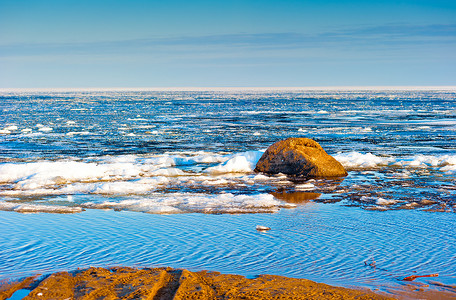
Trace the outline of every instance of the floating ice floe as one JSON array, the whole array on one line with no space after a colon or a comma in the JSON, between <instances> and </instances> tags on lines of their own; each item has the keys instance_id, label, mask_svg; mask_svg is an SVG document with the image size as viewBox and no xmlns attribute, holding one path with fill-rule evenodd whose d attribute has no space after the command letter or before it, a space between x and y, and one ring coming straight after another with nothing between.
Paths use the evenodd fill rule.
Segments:
<instances>
[{"instance_id":1,"label":"floating ice floe","mask_svg":"<svg viewBox=\"0 0 456 300\"><path fill-rule=\"evenodd\" d=\"M243 153L234 155L223 163L213 167L207 168L206 171L212 174L235 173L245 173L252 172L256 164L262 155L264 151L248 151Z\"/></svg>"},{"instance_id":2,"label":"floating ice floe","mask_svg":"<svg viewBox=\"0 0 456 300\"><path fill-rule=\"evenodd\" d=\"M385 206L392 205L398 203L398 201L396 200L390 199L386 199L379 197L362 196L360 199L362 201L368 203L374 203L379 206Z\"/></svg>"},{"instance_id":3,"label":"floating ice floe","mask_svg":"<svg viewBox=\"0 0 456 300\"><path fill-rule=\"evenodd\" d=\"M380 157L370 153L363 154L355 151L345 153L339 153L332 156L338 161L346 168L371 168L376 167L382 165L387 165L395 160L388 157Z\"/></svg>"},{"instance_id":4,"label":"floating ice floe","mask_svg":"<svg viewBox=\"0 0 456 300\"><path fill-rule=\"evenodd\" d=\"M67 136L80 135L89 135L94 134L88 131L82 131L80 132L70 132L66 133Z\"/></svg>"},{"instance_id":5,"label":"floating ice floe","mask_svg":"<svg viewBox=\"0 0 456 300\"><path fill-rule=\"evenodd\" d=\"M0 196L62 195L81 194L126 195L124 194L140 195L152 192L159 188L178 186L182 187L186 186L207 188L226 185L250 185L276 179L259 174L255 175L247 175L242 173L251 172L261 152L248 152L237 155L221 155L210 153L197 152L190 155L177 154L161 155L149 157L143 157L135 155L109 156L83 161L64 160L60 161L39 161L24 163L9 162L0 164L0 183L5 184L3 189L0 189ZM213 169L204 170L204 165L218 163ZM195 171L190 171L195 167Z\"/></svg>"},{"instance_id":6,"label":"floating ice floe","mask_svg":"<svg viewBox=\"0 0 456 300\"><path fill-rule=\"evenodd\" d=\"M378 198L376 201L376 204L379 205L392 205L397 203L397 200L393 200L393 199L390 200L382 198Z\"/></svg>"},{"instance_id":7,"label":"floating ice floe","mask_svg":"<svg viewBox=\"0 0 456 300\"><path fill-rule=\"evenodd\" d=\"M104 209L117 209L153 213L175 213L190 212L213 213L238 213L261 212L274 212L281 208L292 208L296 205L281 202L269 194L245 195L236 195L229 193L225 193L209 195L210 194L186 193L160 194L156 193L144 198L123 200L118 202L108 201L101 203L88 203L84 205L85 208Z\"/></svg>"},{"instance_id":8,"label":"floating ice floe","mask_svg":"<svg viewBox=\"0 0 456 300\"><path fill-rule=\"evenodd\" d=\"M78 213L84 210L80 207L56 206L45 205L27 204L19 204L17 203L0 201L0 210L7 211L13 211L23 213L41 213L39 212L48 213Z\"/></svg>"},{"instance_id":9,"label":"floating ice floe","mask_svg":"<svg viewBox=\"0 0 456 300\"><path fill-rule=\"evenodd\" d=\"M0 134L10 134L14 131L18 130L18 127L15 125L11 125L7 126L2 129L0 129Z\"/></svg>"},{"instance_id":10,"label":"floating ice floe","mask_svg":"<svg viewBox=\"0 0 456 300\"><path fill-rule=\"evenodd\" d=\"M456 173L456 162L455 164L447 165L441 168L440 170L447 173Z\"/></svg>"},{"instance_id":11,"label":"floating ice floe","mask_svg":"<svg viewBox=\"0 0 456 300\"><path fill-rule=\"evenodd\" d=\"M112 197L108 200L99 202L87 202L77 205L72 196L67 199L68 206L60 205L54 205L51 199L48 204L28 204L0 201L0 210L21 212L24 213L45 212L54 213L75 213L83 211L85 209L105 209L124 210L157 214L186 213L190 212L207 213L236 213L275 212L282 208L293 208L297 205L286 203L276 199L271 194L241 195L236 195L229 193L211 194L189 193L172 193L168 194L158 193L153 193L142 197L128 195L124 200L116 201ZM110 183L108 184L116 190L123 190L126 186L122 186L117 183ZM65 198L59 198L59 202L65 201Z\"/></svg>"},{"instance_id":12,"label":"floating ice floe","mask_svg":"<svg viewBox=\"0 0 456 300\"><path fill-rule=\"evenodd\" d=\"M18 130L18 126L14 125L11 125L6 127L5 126L4 130L14 131Z\"/></svg>"},{"instance_id":13,"label":"floating ice floe","mask_svg":"<svg viewBox=\"0 0 456 300\"><path fill-rule=\"evenodd\" d=\"M258 174L254 176L253 179L255 181L267 181L271 180L271 177L269 177L265 175L261 174Z\"/></svg>"},{"instance_id":14,"label":"floating ice floe","mask_svg":"<svg viewBox=\"0 0 456 300\"><path fill-rule=\"evenodd\" d=\"M40 131L47 132L54 130L53 129L52 127L45 126L42 126L41 128L40 126L38 130Z\"/></svg>"},{"instance_id":15,"label":"floating ice floe","mask_svg":"<svg viewBox=\"0 0 456 300\"><path fill-rule=\"evenodd\" d=\"M423 168L429 168L427 167L438 168L444 172L454 172L456 168L456 155L444 155L440 156L426 155L417 155L408 157L400 158L377 156L371 153L367 153L365 154L354 151L353 152L343 153L338 153L332 156L337 160L347 169L359 169L357 168L365 169L393 165L398 167Z\"/></svg>"},{"instance_id":16,"label":"floating ice floe","mask_svg":"<svg viewBox=\"0 0 456 300\"><path fill-rule=\"evenodd\" d=\"M299 184L295 186L295 189L298 190L309 190L315 188L315 185L311 183L305 183L303 184Z\"/></svg>"},{"instance_id":17,"label":"floating ice floe","mask_svg":"<svg viewBox=\"0 0 456 300\"><path fill-rule=\"evenodd\" d=\"M402 161L398 161L397 164L402 165L416 167L428 167L426 166L435 167L439 167L437 166L444 167L450 165L456 165L456 155L445 155L441 156L423 155L417 155Z\"/></svg>"}]
</instances>

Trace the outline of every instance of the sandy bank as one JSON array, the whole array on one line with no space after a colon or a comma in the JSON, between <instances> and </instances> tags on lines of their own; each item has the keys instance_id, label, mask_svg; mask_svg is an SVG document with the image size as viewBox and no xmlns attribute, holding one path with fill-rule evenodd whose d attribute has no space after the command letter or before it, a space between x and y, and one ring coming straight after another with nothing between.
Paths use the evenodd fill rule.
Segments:
<instances>
[{"instance_id":1,"label":"sandy bank","mask_svg":"<svg viewBox=\"0 0 456 300\"><path fill-rule=\"evenodd\" d=\"M23 299L182 299L387 299L389 298L369 292L331 286L304 279L296 279L279 276L262 275L254 279L248 279L239 275L226 275L215 272L192 272L185 270L166 268L155 268L139 269L122 267L108 269L102 268L91 268L70 273L66 272L56 273L40 279L28 278L20 282L5 284L0 287L0 299L8 299L15 291L27 289L32 291Z\"/></svg>"}]
</instances>

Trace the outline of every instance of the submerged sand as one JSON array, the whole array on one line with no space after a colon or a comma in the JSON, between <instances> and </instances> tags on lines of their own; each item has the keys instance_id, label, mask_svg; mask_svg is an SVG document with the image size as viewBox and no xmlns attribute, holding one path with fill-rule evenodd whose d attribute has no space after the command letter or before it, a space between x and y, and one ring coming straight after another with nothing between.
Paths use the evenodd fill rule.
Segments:
<instances>
[{"instance_id":1,"label":"submerged sand","mask_svg":"<svg viewBox=\"0 0 456 300\"><path fill-rule=\"evenodd\" d=\"M31 277L15 283L5 284L0 287L0 299L7 299L15 292L22 289L30 290L29 295L22 299L149 299L157 300L162 299L390 299L384 296L367 291L336 287L303 279L298 279L269 275L262 275L254 279L249 279L239 275L227 275L209 271L192 272L185 270L166 268L152 268L140 269L124 267L114 268L92 268L70 272L62 272L38 279Z\"/></svg>"}]
</instances>

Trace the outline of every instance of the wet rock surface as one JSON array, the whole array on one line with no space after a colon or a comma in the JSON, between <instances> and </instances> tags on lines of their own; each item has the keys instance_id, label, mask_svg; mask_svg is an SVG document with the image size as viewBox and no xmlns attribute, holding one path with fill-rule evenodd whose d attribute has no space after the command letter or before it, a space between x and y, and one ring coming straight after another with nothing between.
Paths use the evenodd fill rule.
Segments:
<instances>
[{"instance_id":1,"label":"wet rock surface","mask_svg":"<svg viewBox=\"0 0 456 300\"><path fill-rule=\"evenodd\" d=\"M192 272L185 270L166 268L155 268L141 269L122 267L108 269L102 268L91 268L71 273L67 272L56 273L39 280L28 278L21 282L7 286L0 287L0 299L6 299L19 289L26 289L31 290L24 300L33 299L389 299L371 292L330 286L304 279L298 279L268 275L261 275L254 279L248 279L239 275L226 275L215 272Z\"/></svg>"}]
</instances>

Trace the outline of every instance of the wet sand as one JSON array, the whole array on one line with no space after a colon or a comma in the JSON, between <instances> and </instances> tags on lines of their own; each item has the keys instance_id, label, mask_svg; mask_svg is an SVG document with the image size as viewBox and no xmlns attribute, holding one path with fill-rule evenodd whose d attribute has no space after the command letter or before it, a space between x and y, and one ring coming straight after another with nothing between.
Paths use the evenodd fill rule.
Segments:
<instances>
[{"instance_id":1,"label":"wet sand","mask_svg":"<svg viewBox=\"0 0 456 300\"><path fill-rule=\"evenodd\" d=\"M393 299L364 290L357 290L332 286L308 280L269 275L261 275L253 280L239 275L226 275L215 272L202 271L198 272L192 272L185 270L166 268L152 268L140 269L124 267L114 268L92 268L70 272L62 272L40 277L30 277L18 282L0 285L0 300L7 299L17 291L28 293L24 300L31 299Z\"/></svg>"}]
</instances>

